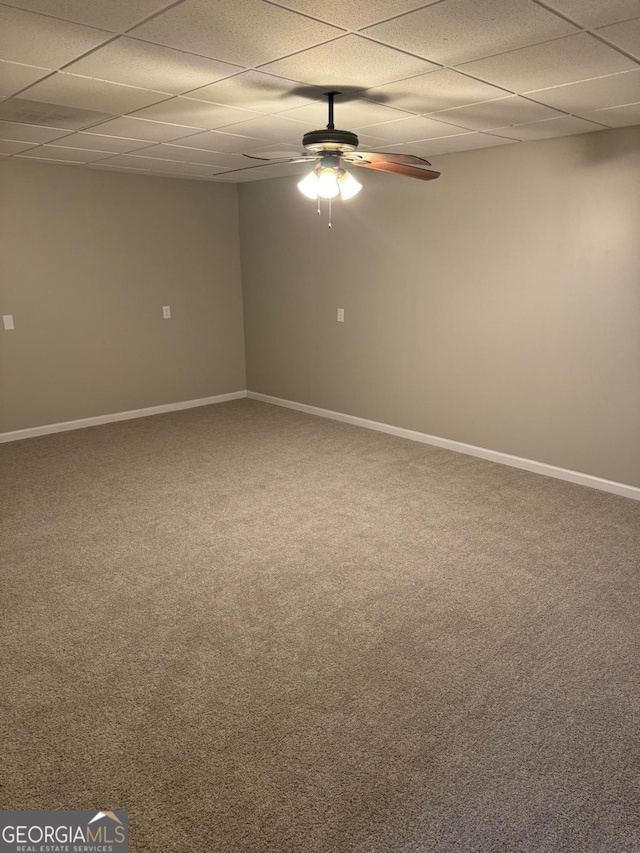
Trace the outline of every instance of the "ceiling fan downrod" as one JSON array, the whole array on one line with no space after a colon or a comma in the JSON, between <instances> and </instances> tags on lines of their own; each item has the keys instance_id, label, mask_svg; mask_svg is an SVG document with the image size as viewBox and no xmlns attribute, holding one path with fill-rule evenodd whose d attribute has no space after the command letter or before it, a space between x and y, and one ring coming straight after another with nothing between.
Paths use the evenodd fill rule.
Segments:
<instances>
[{"instance_id":1,"label":"ceiling fan downrod","mask_svg":"<svg viewBox=\"0 0 640 853\"><path fill-rule=\"evenodd\" d=\"M338 91L332 91L325 93L328 99L328 119L327 130L335 130L334 119L334 96L342 94Z\"/></svg>"},{"instance_id":2,"label":"ceiling fan downrod","mask_svg":"<svg viewBox=\"0 0 640 853\"><path fill-rule=\"evenodd\" d=\"M328 100L328 123L325 129L306 132L303 137L303 147L312 154L327 154L333 152L340 154L352 152L357 149L359 142L357 135L353 132L336 129L334 122L334 99L336 95L340 95L340 91L332 91L324 93Z\"/></svg>"}]
</instances>

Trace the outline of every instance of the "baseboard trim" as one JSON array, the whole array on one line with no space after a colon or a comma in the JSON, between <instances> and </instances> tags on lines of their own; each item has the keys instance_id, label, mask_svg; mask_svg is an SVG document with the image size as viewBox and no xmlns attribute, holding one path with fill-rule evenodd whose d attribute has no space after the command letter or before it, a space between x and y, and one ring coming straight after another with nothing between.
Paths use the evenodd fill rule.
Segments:
<instances>
[{"instance_id":1,"label":"baseboard trim","mask_svg":"<svg viewBox=\"0 0 640 853\"><path fill-rule=\"evenodd\" d=\"M468 444L354 416L251 391L247 391L248 398L314 415L339 421L465 454L474 456L498 463L601 490L636 500L640 500L640 488L540 462Z\"/></svg>"},{"instance_id":2,"label":"baseboard trim","mask_svg":"<svg viewBox=\"0 0 640 853\"><path fill-rule=\"evenodd\" d=\"M9 432L0 433L0 443L15 441L48 434L85 428L120 421L150 416L175 411L219 403L246 397L248 392L244 390L214 396L138 409L52 424L48 424Z\"/></svg>"}]
</instances>

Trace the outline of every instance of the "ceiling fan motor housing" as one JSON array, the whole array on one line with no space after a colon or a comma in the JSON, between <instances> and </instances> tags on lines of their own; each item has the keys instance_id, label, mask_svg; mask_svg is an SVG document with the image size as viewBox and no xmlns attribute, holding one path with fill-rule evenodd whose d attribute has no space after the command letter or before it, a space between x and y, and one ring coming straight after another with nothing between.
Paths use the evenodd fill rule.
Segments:
<instances>
[{"instance_id":1,"label":"ceiling fan motor housing","mask_svg":"<svg viewBox=\"0 0 640 853\"><path fill-rule=\"evenodd\" d=\"M357 135L351 132L337 129L325 129L311 131L306 133L303 138L303 145L305 149L313 153L317 153L327 151L333 151L346 153L354 151L358 147L359 141Z\"/></svg>"}]
</instances>

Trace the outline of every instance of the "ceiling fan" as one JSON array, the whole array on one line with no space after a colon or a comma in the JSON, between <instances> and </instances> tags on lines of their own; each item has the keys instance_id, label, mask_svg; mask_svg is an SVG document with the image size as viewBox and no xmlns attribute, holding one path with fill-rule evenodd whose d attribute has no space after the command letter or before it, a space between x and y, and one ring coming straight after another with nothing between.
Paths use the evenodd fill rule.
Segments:
<instances>
[{"instance_id":1,"label":"ceiling fan","mask_svg":"<svg viewBox=\"0 0 640 853\"><path fill-rule=\"evenodd\" d=\"M403 175L421 180L434 180L441 174L428 168L431 164L427 160L414 155L386 152L360 152L356 150L359 143L357 135L350 131L336 129L334 123L334 97L342 93L336 91L325 92L328 102L328 123L326 129L309 131L303 135L302 144L305 151L296 157L289 152L267 152L243 156L269 163L317 163L312 171L297 186L305 196L313 200L332 199L339 197L345 200L354 197L363 187L352 175L343 168L342 164Z\"/></svg>"}]
</instances>

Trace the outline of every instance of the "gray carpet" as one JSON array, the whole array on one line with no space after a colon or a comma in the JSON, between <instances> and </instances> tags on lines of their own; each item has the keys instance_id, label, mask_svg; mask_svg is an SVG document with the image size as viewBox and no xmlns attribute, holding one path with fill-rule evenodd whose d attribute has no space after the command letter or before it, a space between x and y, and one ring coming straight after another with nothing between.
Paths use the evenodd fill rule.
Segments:
<instances>
[{"instance_id":1,"label":"gray carpet","mask_svg":"<svg viewBox=\"0 0 640 853\"><path fill-rule=\"evenodd\" d=\"M128 809L132 851L148 853L463 853L496 851L626 853L640 852L638 721L638 574L640 559L640 503L367 430L251 401L240 401L2 445L2 714L0 782L2 808Z\"/></svg>"}]
</instances>

